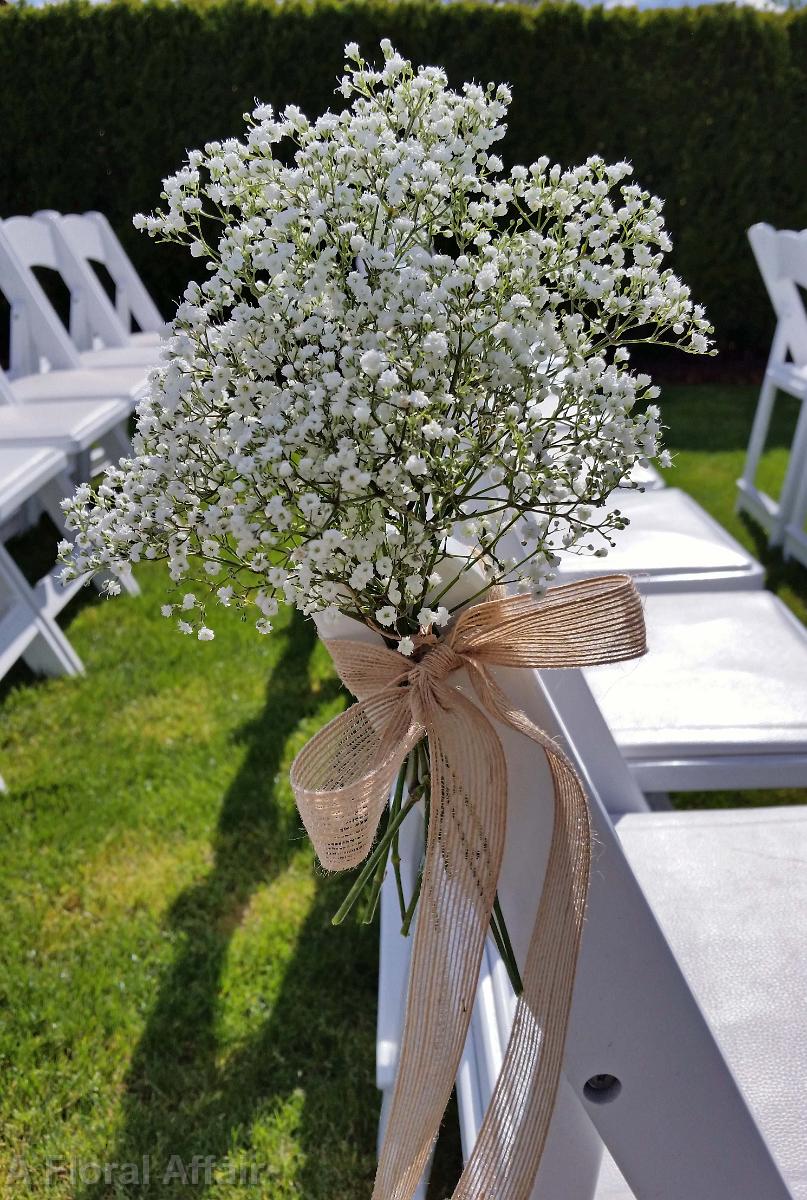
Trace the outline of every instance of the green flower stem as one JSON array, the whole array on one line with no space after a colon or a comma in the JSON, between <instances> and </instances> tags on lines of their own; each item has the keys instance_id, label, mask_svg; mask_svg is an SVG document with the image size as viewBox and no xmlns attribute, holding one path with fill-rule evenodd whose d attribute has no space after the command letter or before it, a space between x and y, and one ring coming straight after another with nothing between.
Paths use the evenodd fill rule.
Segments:
<instances>
[{"instance_id":1,"label":"green flower stem","mask_svg":"<svg viewBox=\"0 0 807 1200\"><path fill-rule=\"evenodd\" d=\"M387 855L382 853L369 895L367 908L362 923L371 924L374 918L383 881L386 874L388 859L390 850L400 866L400 856L398 852L398 846L399 826L396 826L392 839L387 842ZM390 806L387 827L387 831L393 825L401 809L404 786L406 781L409 760L407 756L400 768L397 779L395 790ZM397 872L396 883L400 878L400 871Z\"/></svg>"},{"instance_id":2,"label":"green flower stem","mask_svg":"<svg viewBox=\"0 0 807 1200\"><path fill-rule=\"evenodd\" d=\"M421 863L418 873L415 886L411 900L403 915L401 930L402 936L408 936L411 925L419 900L422 885L423 873L423 864Z\"/></svg>"},{"instance_id":3,"label":"green flower stem","mask_svg":"<svg viewBox=\"0 0 807 1200\"><path fill-rule=\"evenodd\" d=\"M419 778L419 786L423 789L425 837L428 837L430 813L430 765L427 740L423 739L414 750ZM409 905L402 911L402 919L401 932L403 936L408 936L421 893L423 876L423 860L418 870L415 886Z\"/></svg>"},{"instance_id":4,"label":"green flower stem","mask_svg":"<svg viewBox=\"0 0 807 1200\"><path fill-rule=\"evenodd\" d=\"M371 924L374 918L380 895L381 887L387 871L388 859L392 841L387 841L386 846L386 853L382 854L369 891L365 914L359 921L363 924Z\"/></svg>"},{"instance_id":5,"label":"green flower stem","mask_svg":"<svg viewBox=\"0 0 807 1200\"><path fill-rule=\"evenodd\" d=\"M368 881L374 874L382 857L385 861L395 833L409 812L421 798L419 789L412 793L400 810L394 820L389 822L383 836L372 853L368 858L338 911L332 918L332 924L337 925L341 924L356 902Z\"/></svg>"},{"instance_id":6,"label":"green flower stem","mask_svg":"<svg viewBox=\"0 0 807 1200\"><path fill-rule=\"evenodd\" d=\"M523 984L497 893L496 892L491 919L491 931L506 969L515 994L519 996L523 990Z\"/></svg>"},{"instance_id":7,"label":"green flower stem","mask_svg":"<svg viewBox=\"0 0 807 1200\"><path fill-rule=\"evenodd\" d=\"M332 919L334 925L341 924L369 884L367 904L362 923L369 924L374 918L384 878L390 861L393 867L401 916L401 934L408 937L422 891L423 865L421 861L411 899L406 902L400 870L399 829L410 811L422 798L427 836L430 812L430 764L427 745L424 738L410 753L400 767L391 801L386 829L358 875L339 909ZM491 934L503 962L515 994L521 995L523 985L497 892L494 901L490 924ZM411 788L404 802L404 790L408 783Z\"/></svg>"},{"instance_id":8,"label":"green flower stem","mask_svg":"<svg viewBox=\"0 0 807 1200\"><path fill-rule=\"evenodd\" d=\"M399 831L397 828L392 840L391 858L401 917L403 921L406 910L406 904L401 873L401 862L399 844ZM408 777L415 775L415 753L410 753L401 768L398 778L390 816L391 821L400 809L402 801L403 787Z\"/></svg>"}]
</instances>

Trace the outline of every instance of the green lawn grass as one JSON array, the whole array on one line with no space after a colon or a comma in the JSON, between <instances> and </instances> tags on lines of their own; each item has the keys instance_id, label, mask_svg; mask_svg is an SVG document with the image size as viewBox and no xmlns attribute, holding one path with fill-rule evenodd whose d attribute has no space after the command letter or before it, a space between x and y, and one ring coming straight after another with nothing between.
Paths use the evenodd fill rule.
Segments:
<instances>
[{"instance_id":1,"label":"green lawn grass","mask_svg":"<svg viewBox=\"0 0 807 1200\"><path fill-rule=\"evenodd\" d=\"M35 681L21 668L5 683L0 701L0 767L9 789L0 810L0 1196L62 1200L119 1200L128 1196L353 1200L371 1194L378 1100L374 1087L376 930L348 923L334 930L328 921L346 885L317 873L286 780L291 757L311 733L345 703L310 626L288 615L268 640L223 613L212 644L185 640L158 613L164 578L161 567L138 571L144 596L103 602L89 594L68 613L69 636L88 668L84 679ZM763 553L756 530L733 514L734 493L756 396L754 388L667 388L663 400L676 462L668 481L688 489L750 549ZM772 587L807 621L807 573L766 555ZM685 803L806 801L807 792L684 797ZM446 1196L457 1161L456 1137L446 1139L431 1193ZM784 470L786 428L777 426L763 471L774 487ZM189 1163L195 1154L216 1159L208 1184L201 1164L194 1184ZM94 1163L110 1163L109 1180L94 1182ZM149 1156L150 1183L143 1187L143 1155Z\"/></svg>"}]
</instances>

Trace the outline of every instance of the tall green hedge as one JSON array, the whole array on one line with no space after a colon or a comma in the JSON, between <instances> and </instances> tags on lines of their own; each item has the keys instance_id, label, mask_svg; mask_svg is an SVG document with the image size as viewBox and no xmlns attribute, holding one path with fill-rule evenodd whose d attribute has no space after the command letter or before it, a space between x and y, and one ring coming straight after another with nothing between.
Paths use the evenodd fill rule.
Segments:
<instances>
[{"instance_id":1,"label":"tall green hedge","mask_svg":"<svg viewBox=\"0 0 807 1200\"><path fill-rule=\"evenodd\" d=\"M710 310L723 344L762 350L770 334L770 311L745 238L745 228L759 219L790 227L807 226L807 13L769 14L728 6L644 11L587 9L571 4L496 6L482 2L435 3L430 0L148 0L118 0L99 6L75 0L41 9L10 6L0 11L0 216L48 206L63 210L103 209L124 235L134 259L166 310L181 292L192 264L178 251L158 247L131 229L131 215L158 202L161 178L179 165L186 149L238 132L255 97L279 104L295 102L312 115L340 102L334 91L344 42L356 39L369 54L384 35L413 60L442 63L455 83L470 78L511 82L515 96L504 152L511 160L528 162L545 153L568 165L593 152L634 162L638 180L666 198L668 221L677 244L676 266Z\"/></svg>"}]
</instances>

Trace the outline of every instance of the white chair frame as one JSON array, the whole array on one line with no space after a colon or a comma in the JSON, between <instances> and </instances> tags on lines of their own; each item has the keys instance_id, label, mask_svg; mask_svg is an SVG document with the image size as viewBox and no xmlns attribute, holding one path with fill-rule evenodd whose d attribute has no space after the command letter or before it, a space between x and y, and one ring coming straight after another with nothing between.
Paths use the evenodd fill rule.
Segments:
<instances>
[{"instance_id":1,"label":"white chair frame","mask_svg":"<svg viewBox=\"0 0 807 1200\"><path fill-rule=\"evenodd\" d=\"M791 511L785 523L783 542L783 554L785 559L795 559L807 567L807 452L802 463ZM803 407L807 410L807 403Z\"/></svg>"},{"instance_id":2,"label":"white chair frame","mask_svg":"<svg viewBox=\"0 0 807 1200\"><path fill-rule=\"evenodd\" d=\"M533 721L566 746L589 792L597 850L568 1036L564 1078L535 1192L543 1200L590 1200L594 1196L604 1143L640 1200L791 1200L787 1186L686 981L636 881L616 835L610 813L647 810L580 671L536 672L496 669L498 682ZM551 826L548 773L527 740L500 727L508 763L509 786L507 846L499 893L517 955L523 956L541 886ZM379 1009L386 1009L387 1031L401 1020L409 951L401 942L394 884L387 878L382 893L382 965ZM470 1037L457 1082L467 1154L486 1098L479 1073L497 1066L490 1027L483 1038ZM489 959L480 990L490 1006L507 1003L506 989L497 991ZM605 1074L622 1084L601 1096L588 1083ZM380 1081L387 1082L393 1053L388 1039ZM719 1135L704 1114L719 1114ZM584 735L585 745L568 735L571 728ZM472 689L463 680L461 688L472 700Z\"/></svg>"},{"instance_id":3,"label":"white chair frame","mask_svg":"<svg viewBox=\"0 0 807 1200\"><path fill-rule=\"evenodd\" d=\"M10 304L10 358L8 375L10 379L39 373L44 366L59 370L75 370L83 368L79 353L71 340L35 276L22 263L7 238L3 237L3 227L0 221L0 287Z\"/></svg>"},{"instance_id":4,"label":"white chair frame","mask_svg":"<svg viewBox=\"0 0 807 1200\"><path fill-rule=\"evenodd\" d=\"M60 236L58 220L41 220L26 216L13 216L2 221L2 232L22 263L29 269L38 266L54 270L61 276L70 293L69 332L70 339L79 351L95 349L97 342L110 347L122 347L126 345L127 337L113 306L85 260L74 255L64 237Z\"/></svg>"},{"instance_id":5,"label":"white chair frame","mask_svg":"<svg viewBox=\"0 0 807 1200\"><path fill-rule=\"evenodd\" d=\"M36 221L49 227L61 263L69 263L71 271L80 276L90 302L71 307L70 332L78 347L83 350L92 349L98 337L106 345L125 346L131 337L135 321L143 333L163 334L165 324L156 306L105 216L96 212L63 215L51 210L40 210L35 215ZM110 300L91 266L94 261L107 269L115 288L114 306ZM94 319L99 311L103 315L101 320Z\"/></svg>"},{"instance_id":6,"label":"white chair frame","mask_svg":"<svg viewBox=\"0 0 807 1200\"><path fill-rule=\"evenodd\" d=\"M626 529L615 535L616 549L606 557L600 560L590 555L564 555L558 577L559 584L598 574L609 574L617 571L631 574L640 590L646 593L681 591L761 590L764 586L765 573L760 563L689 495L674 487L650 489L646 494L626 490L612 494L608 507L621 509L632 523Z\"/></svg>"},{"instance_id":7,"label":"white chair frame","mask_svg":"<svg viewBox=\"0 0 807 1200\"><path fill-rule=\"evenodd\" d=\"M648 596L646 603L649 655L640 661L586 670L585 675L635 782L646 795L675 791L736 790L807 787L807 629L777 596L762 591Z\"/></svg>"},{"instance_id":8,"label":"white chair frame","mask_svg":"<svg viewBox=\"0 0 807 1200\"><path fill-rule=\"evenodd\" d=\"M110 379L110 392L128 393L133 404L146 386L148 371L155 363L158 347L133 346L123 335L113 309L87 264L57 250L49 223L24 216L0 221L0 287L11 304L10 360L9 375L11 379L56 370L79 370ZM79 350L31 269L37 266L57 271L70 289L78 326L102 330L109 343L100 349ZM124 345L110 344L116 339L123 339Z\"/></svg>"},{"instance_id":9,"label":"white chair frame","mask_svg":"<svg viewBox=\"0 0 807 1200\"><path fill-rule=\"evenodd\" d=\"M750 437L743 474L738 483L737 509L750 515L766 530L771 545L780 545L790 524L801 482L807 467L807 318L798 287L807 288L807 232L778 231L765 223L750 227L748 237L777 318L777 324ZM801 402L790 451L789 463L779 500L775 500L757 486L756 478L769 430L777 391L781 391ZM791 531L790 550L801 544Z\"/></svg>"},{"instance_id":10,"label":"white chair frame","mask_svg":"<svg viewBox=\"0 0 807 1200\"><path fill-rule=\"evenodd\" d=\"M81 586L81 581L76 581L65 588L57 579L55 566L32 587L0 540L0 598L5 602L0 617L0 679L21 656L36 673L51 675L82 673L83 668L80 660L54 619ZM63 529L64 519L57 501L72 489L67 456L58 449L0 443L0 460L3 464L3 477L0 481L0 529L5 528L16 511L35 496L49 514Z\"/></svg>"}]
</instances>

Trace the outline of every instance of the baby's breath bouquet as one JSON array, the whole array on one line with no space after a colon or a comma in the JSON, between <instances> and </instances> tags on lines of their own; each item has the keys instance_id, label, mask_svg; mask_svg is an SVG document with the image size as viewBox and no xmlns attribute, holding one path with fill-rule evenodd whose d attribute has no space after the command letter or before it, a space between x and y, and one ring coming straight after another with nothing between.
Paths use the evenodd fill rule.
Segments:
<instances>
[{"instance_id":1,"label":"baby's breath bouquet","mask_svg":"<svg viewBox=\"0 0 807 1200\"><path fill-rule=\"evenodd\" d=\"M83 484L65 507L74 542L64 548L70 574L105 572L109 576L142 559L166 559L177 596L162 609L184 634L213 638L218 606L236 607L265 635L281 602L323 621L345 614L373 628L404 656L417 655L422 638L439 636L457 606L488 586L506 584L537 593L546 588L563 553L603 554L625 519L605 502L614 489L629 485L632 467L659 454L658 390L631 367L630 346L652 341L704 353L711 329L686 288L663 263L670 246L659 201L630 181L631 167L594 158L569 171L543 160L506 170L496 153L511 95L506 85L449 87L442 69L413 67L384 40L382 68L371 68L352 44L340 90L348 106L312 121L296 108L256 107L243 138L210 143L165 183L165 209L135 222L154 237L184 245L207 265L205 282L189 284L138 419L132 457L108 472L98 488ZM388 829L365 876L374 897L403 811L428 790L429 763L421 747L403 769ZM405 925L411 917L412 899L401 896Z\"/></svg>"}]
</instances>

